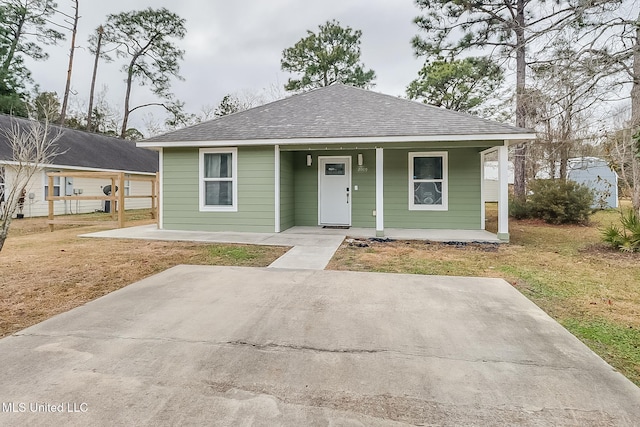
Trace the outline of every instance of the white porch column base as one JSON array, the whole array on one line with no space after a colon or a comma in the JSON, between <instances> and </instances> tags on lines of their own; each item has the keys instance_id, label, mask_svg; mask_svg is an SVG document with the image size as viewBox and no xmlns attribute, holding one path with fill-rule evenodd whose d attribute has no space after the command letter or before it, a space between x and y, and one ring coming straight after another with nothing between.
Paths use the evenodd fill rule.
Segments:
<instances>
[{"instance_id":1,"label":"white porch column base","mask_svg":"<svg viewBox=\"0 0 640 427\"><path fill-rule=\"evenodd\" d=\"M508 212L509 208L508 203L508 148L506 144L503 146L498 147L498 181L499 185L498 200L498 230L497 237L501 240L507 242L509 241L509 235Z\"/></svg>"},{"instance_id":2,"label":"white porch column base","mask_svg":"<svg viewBox=\"0 0 640 427\"><path fill-rule=\"evenodd\" d=\"M383 148L376 148L376 237L384 237L384 182L383 168L384 164L383 153Z\"/></svg>"}]
</instances>

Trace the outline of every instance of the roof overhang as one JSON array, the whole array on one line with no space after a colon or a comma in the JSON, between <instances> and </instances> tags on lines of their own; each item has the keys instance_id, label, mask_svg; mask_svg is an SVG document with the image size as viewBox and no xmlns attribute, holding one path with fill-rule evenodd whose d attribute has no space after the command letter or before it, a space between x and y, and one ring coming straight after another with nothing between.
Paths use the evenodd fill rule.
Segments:
<instances>
[{"instance_id":1,"label":"roof overhang","mask_svg":"<svg viewBox=\"0 0 640 427\"><path fill-rule=\"evenodd\" d=\"M112 169L105 169L90 167L75 166L56 164L40 164L37 168L46 169L52 169L67 170L87 172L96 172L123 173L131 175L144 175L153 176L156 174L153 172L147 172L135 171ZM15 161L8 161L0 160L0 165L15 166L19 166L20 163Z\"/></svg>"},{"instance_id":2,"label":"roof overhang","mask_svg":"<svg viewBox=\"0 0 640 427\"><path fill-rule=\"evenodd\" d=\"M444 142L467 141L505 141L505 145L536 139L536 133L516 133L512 134L479 134L457 135L411 136L350 137L320 138L263 139L239 140L183 141L147 141L137 142L137 147L155 149L181 147L219 147L242 146L309 145L346 144L368 144L422 142Z\"/></svg>"}]
</instances>

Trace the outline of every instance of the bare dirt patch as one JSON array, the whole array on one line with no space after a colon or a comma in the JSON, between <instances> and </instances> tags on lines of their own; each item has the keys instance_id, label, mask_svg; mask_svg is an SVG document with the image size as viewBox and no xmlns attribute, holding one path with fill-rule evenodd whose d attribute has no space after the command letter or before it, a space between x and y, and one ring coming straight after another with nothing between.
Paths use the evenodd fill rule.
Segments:
<instances>
[{"instance_id":1,"label":"bare dirt patch","mask_svg":"<svg viewBox=\"0 0 640 427\"><path fill-rule=\"evenodd\" d=\"M107 229L99 226L83 227L58 227L51 233L43 219L26 219L12 223L11 233L0 255L0 337L25 328L154 274L179 264L264 266L268 265L284 253L288 248L239 245L217 245L180 242L79 238L77 235ZM140 225L151 221L137 221L127 225Z\"/></svg>"}]
</instances>

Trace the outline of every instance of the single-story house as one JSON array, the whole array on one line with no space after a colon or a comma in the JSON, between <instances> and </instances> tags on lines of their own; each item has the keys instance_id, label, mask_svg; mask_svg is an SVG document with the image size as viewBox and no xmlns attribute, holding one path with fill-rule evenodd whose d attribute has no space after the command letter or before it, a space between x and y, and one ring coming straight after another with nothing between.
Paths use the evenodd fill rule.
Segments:
<instances>
[{"instance_id":1,"label":"single-story house","mask_svg":"<svg viewBox=\"0 0 640 427\"><path fill-rule=\"evenodd\" d=\"M339 84L334 84L261 106L154 137L138 143L139 147L152 148L160 151L160 228L176 230L280 232L295 226L327 226L375 228L377 235L383 236L386 228L484 230L484 203L481 192L483 155L497 150L500 176L499 237L508 241L507 149L510 144L536 138L531 131L383 94Z\"/></svg>"},{"instance_id":2,"label":"single-story house","mask_svg":"<svg viewBox=\"0 0 640 427\"><path fill-rule=\"evenodd\" d=\"M72 173L79 172L124 172L128 178L125 182L125 196L151 195L151 183L133 180L142 177L154 177L158 169L158 152L137 147L135 143L113 137L55 126L51 126L51 134L62 134L56 144L56 150L59 154L48 164L44 165L25 190L24 206L22 214L26 217L48 216L48 180L46 174L50 172ZM30 121L26 119L0 114L0 204L4 202L4 188L10 188L15 178L15 164L12 151L5 131L15 125L26 128ZM110 179L61 177L54 177L54 195L104 196L103 188L111 183ZM104 210L104 202L99 200L55 200L54 205L55 215L85 213ZM151 198L133 198L126 201L126 209L151 208Z\"/></svg>"}]
</instances>

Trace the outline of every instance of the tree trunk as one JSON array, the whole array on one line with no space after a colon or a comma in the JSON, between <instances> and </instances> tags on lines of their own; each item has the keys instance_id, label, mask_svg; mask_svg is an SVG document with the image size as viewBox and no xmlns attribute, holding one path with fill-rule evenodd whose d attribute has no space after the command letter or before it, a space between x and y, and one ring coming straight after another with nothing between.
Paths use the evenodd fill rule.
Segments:
<instances>
[{"instance_id":1,"label":"tree trunk","mask_svg":"<svg viewBox=\"0 0 640 427\"><path fill-rule=\"evenodd\" d=\"M73 20L73 28L71 32L71 49L69 49L69 67L67 70L67 83L64 89L64 96L62 100L62 107L60 110L60 119L59 123L64 126L64 120L67 114L67 107L69 104L69 93L71 90L71 72L73 68L73 55L76 50L76 34L78 31L78 0L74 0L75 6L75 14Z\"/></svg>"},{"instance_id":2,"label":"tree trunk","mask_svg":"<svg viewBox=\"0 0 640 427\"><path fill-rule=\"evenodd\" d=\"M569 149L567 141L561 141L560 157L559 178L562 180L566 180L567 178L568 165Z\"/></svg>"},{"instance_id":3,"label":"tree trunk","mask_svg":"<svg viewBox=\"0 0 640 427\"><path fill-rule=\"evenodd\" d=\"M567 180L568 160L571 152L572 142L574 139L572 124L574 99L573 95L570 93L567 105L563 113L562 132L560 141L560 179Z\"/></svg>"},{"instance_id":4,"label":"tree trunk","mask_svg":"<svg viewBox=\"0 0 640 427\"><path fill-rule=\"evenodd\" d=\"M94 64L90 90L89 103L87 117L87 131L92 132L92 126L93 104L94 100L95 86L97 74L97 70L99 62L102 40L104 29L101 25L96 30L98 34Z\"/></svg>"},{"instance_id":5,"label":"tree trunk","mask_svg":"<svg viewBox=\"0 0 640 427\"><path fill-rule=\"evenodd\" d=\"M2 223L2 225L0 228L0 252L1 252L5 242L8 235L9 227L12 219L13 218L9 217Z\"/></svg>"},{"instance_id":6,"label":"tree trunk","mask_svg":"<svg viewBox=\"0 0 640 427\"><path fill-rule=\"evenodd\" d=\"M130 113L130 96L133 78L133 68L137 59L137 56L134 56L130 63L128 70L126 92L125 97L125 101L123 115L123 120L121 129L121 133L120 138L125 139L126 135L128 122L128 118Z\"/></svg>"},{"instance_id":7,"label":"tree trunk","mask_svg":"<svg viewBox=\"0 0 640 427\"><path fill-rule=\"evenodd\" d=\"M640 126L640 26L637 26L635 44L633 48L633 77L631 93L631 126L634 131L637 131ZM638 17L638 22L640 22L640 13Z\"/></svg>"},{"instance_id":8,"label":"tree trunk","mask_svg":"<svg viewBox=\"0 0 640 427\"><path fill-rule=\"evenodd\" d=\"M18 25L16 33L14 34L14 38L11 42L10 48L4 61L2 65L2 75L4 79L9 75L9 70L17 49L18 42L22 34L22 29L25 22L26 16L26 10L23 9L22 18Z\"/></svg>"},{"instance_id":9,"label":"tree trunk","mask_svg":"<svg viewBox=\"0 0 640 427\"><path fill-rule=\"evenodd\" d=\"M632 198L633 209L640 215L640 26L637 26L636 33L635 44L633 48L633 79L631 93L631 128L634 135L638 135L638 137L632 144L633 149L632 164L633 187ZM640 22L640 13L637 20Z\"/></svg>"},{"instance_id":10,"label":"tree trunk","mask_svg":"<svg viewBox=\"0 0 640 427\"><path fill-rule=\"evenodd\" d=\"M516 126L526 128L526 114L527 112L525 94L526 76L526 42L524 30L525 26L525 17L524 12L526 0L518 0L517 7L516 26L515 30L516 38ZM515 146L514 151L514 194L517 199L524 199L526 196L526 155L527 147L524 142Z\"/></svg>"},{"instance_id":11,"label":"tree trunk","mask_svg":"<svg viewBox=\"0 0 640 427\"><path fill-rule=\"evenodd\" d=\"M62 106L59 121L60 125L64 125L70 90L71 82L72 70L74 57L75 47L75 42L76 38L78 21L79 17L78 10L78 0L74 0L75 6L74 5L75 11L72 32L71 46L70 51L66 83Z\"/></svg>"}]
</instances>

